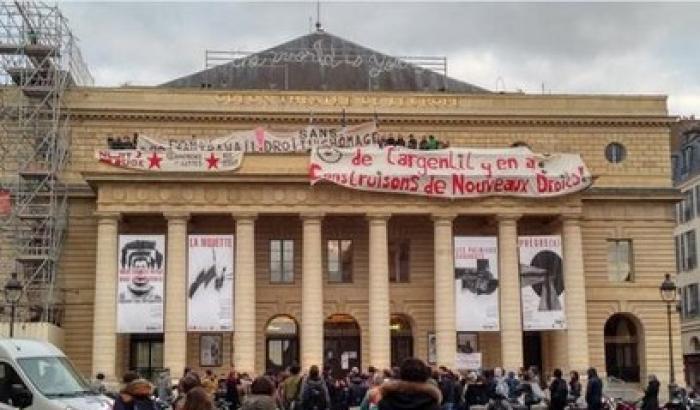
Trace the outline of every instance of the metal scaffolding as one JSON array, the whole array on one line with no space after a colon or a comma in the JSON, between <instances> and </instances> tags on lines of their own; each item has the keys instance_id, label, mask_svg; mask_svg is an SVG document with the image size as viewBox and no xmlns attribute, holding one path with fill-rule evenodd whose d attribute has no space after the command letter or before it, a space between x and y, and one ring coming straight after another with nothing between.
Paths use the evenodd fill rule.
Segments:
<instances>
[{"instance_id":1,"label":"metal scaffolding","mask_svg":"<svg viewBox=\"0 0 700 410\"><path fill-rule=\"evenodd\" d=\"M0 61L2 65L0 96L0 189L11 198L10 213L2 216L0 274L6 276L15 271L24 285L26 301L20 314L20 320L44 321L60 324L62 313L60 295L56 286L58 262L66 230L68 190L60 175L66 166L70 150L69 115L63 101L64 91L71 86L92 85L92 78L77 47L77 40L70 31L67 20L56 6L32 1L0 2Z\"/></svg>"}]
</instances>

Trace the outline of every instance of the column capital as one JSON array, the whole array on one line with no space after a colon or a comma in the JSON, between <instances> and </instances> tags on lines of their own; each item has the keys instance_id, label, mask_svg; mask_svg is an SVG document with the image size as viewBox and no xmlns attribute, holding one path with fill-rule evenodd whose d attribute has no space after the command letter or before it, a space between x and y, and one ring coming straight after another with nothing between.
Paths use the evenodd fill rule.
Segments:
<instances>
[{"instance_id":1,"label":"column capital","mask_svg":"<svg viewBox=\"0 0 700 410\"><path fill-rule=\"evenodd\" d=\"M496 221L500 223L517 223L517 222L522 216L522 214L509 213L506 213L502 214L497 214L495 217Z\"/></svg>"},{"instance_id":2,"label":"column capital","mask_svg":"<svg viewBox=\"0 0 700 410\"><path fill-rule=\"evenodd\" d=\"M310 212L303 212L299 214L300 218L303 221L319 221L319 222L324 218L325 214L324 212L316 212L312 211Z\"/></svg>"},{"instance_id":3,"label":"column capital","mask_svg":"<svg viewBox=\"0 0 700 410\"><path fill-rule=\"evenodd\" d=\"M258 215L258 213L256 212L248 211L245 211L241 212L236 212L232 213L232 215L233 219L237 222L253 222L257 219Z\"/></svg>"},{"instance_id":4,"label":"column capital","mask_svg":"<svg viewBox=\"0 0 700 410\"><path fill-rule=\"evenodd\" d=\"M92 213L98 219L98 223L117 223L121 220L122 216L121 212L107 211L96 211Z\"/></svg>"},{"instance_id":5,"label":"column capital","mask_svg":"<svg viewBox=\"0 0 700 410\"><path fill-rule=\"evenodd\" d=\"M370 212L372 213L367 213L365 216L366 219L371 222L376 221L380 221L385 222L389 220L393 214L389 213L375 212Z\"/></svg>"},{"instance_id":6,"label":"column capital","mask_svg":"<svg viewBox=\"0 0 700 410\"><path fill-rule=\"evenodd\" d=\"M457 213L450 213L444 212L446 213L435 213L431 214L430 218L436 223L452 223L453 220L457 217Z\"/></svg>"},{"instance_id":7,"label":"column capital","mask_svg":"<svg viewBox=\"0 0 700 410\"><path fill-rule=\"evenodd\" d=\"M189 212L183 211L172 211L170 212L164 212L163 215L166 220L168 220L168 223L177 222L187 222L191 216Z\"/></svg>"}]
</instances>

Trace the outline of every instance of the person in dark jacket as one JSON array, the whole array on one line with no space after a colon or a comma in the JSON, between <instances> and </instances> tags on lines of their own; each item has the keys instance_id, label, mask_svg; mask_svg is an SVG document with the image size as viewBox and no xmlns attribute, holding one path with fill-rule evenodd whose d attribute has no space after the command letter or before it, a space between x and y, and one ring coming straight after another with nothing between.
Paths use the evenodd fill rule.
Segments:
<instances>
[{"instance_id":1,"label":"person in dark jacket","mask_svg":"<svg viewBox=\"0 0 700 410\"><path fill-rule=\"evenodd\" d=\"M510 371L505 381L507 383L509 390L509 395L508 399L511 401L513 400L517 400L518 394L518 388L520 383L518 379L515 377L515 373L512 371Z\"/></svg>"},{"instance_id":2,"label":"person in dark jacket","mask_svg":"<svg viewBox=\"0 0 700 410\"><path fill-rule=\"evenodd\" d=\"M457 402L456 387L456 382L454 376L445 368L441 368L438 377L438 387L440 390L442 395L442 399L441 406L442 410L453 410Z\"/></svg>"},{"instance_id":3,"label":"person in dark jacket","mask_svg":"<svg viewBox=\"0 0 700 410\"><path fill-rule=\"evenodd\" d=\"M654 374L648 376L648 383L647 387L644 391L644 395L641 406L641 410L659 410L659 402L658 398L660 383Z\"/></svg>"},{"instance_id":4,"label":"person in dark jacket","mask_svg":"<svg viewBox=\"0 0 700 410\"><path fill-rule=\"evenodd\" d=\"M582 385L581 385L579 373L576 371L571 371L570 374L569 389L568 398L568 402L573 404L577 402L581 395L582 389Z\"/></svg>"},{"instance_id":5,"label":"person in dark jacket","mask_svg":"<svg viewBox=\"0 0 700 410\"><path fill-rule=\"evenodd\" d=\"M113 410L156 410L155 402L152 400L151 395L153 391L153 386L147 381L143 379L137 379L128 383L126 387L121 391L114 403Z\"/></svg>"},{"instance_id":6,"label":"person in dark jacket","mask_svg":"<svg viewBox=\"0 0 700 410\"><path fill-rule=\"evenodd\" d=\"M554 377L549 387L550 395L550 401L549 410L564 410L567 404L568 389L566 381L562 377L562 371L559 369L555 369L553 373Z\"/></svg>"},{"instance_id":7,"label":"person in dark jacket","mask_svg":"<svg viewBox=\"0 0 700 410\"><path fill-rule=\"evenodd\" d=\"M320 374L318 366L314 365L309 368L308 376L303 379L301 390L301 408L305 410L326 410L330 408L331 402L329 392L323 377Z\"/></svg>"},{"instance_id":8,"label":"person in dark jacket","mask_svg":"<svg viewBox=\"0 0 700 410\"><path fill-rule=\"evenodd\" d=\"M587 370L588 380L586 390L585 398L587 405L588 410L600 410L602 407L602 382L598 377L596 369L591 367Z\"/></svg>"},{"instance_id":9,"label":"person in dark jacket","mask_svg":"<svg viewBox=\"0 0 700 410\"><path fill-rule=\"evenodd\" d=\"M229 404L229 410L234 410L238 408L240 404L240 401L238 389L241 383L236 372L231 370L225 382L225 399Z\"/></svg>"},{"instance_id":10,"label":"person in dark jacket","mask_svg":"<svg viewBox=\"0 0 700 410\"><path fill-rule=\"evenodd\" d=\"M440 410L440 404L442 401L442 396L439 389L426 381L430 376L430 370L421 359L413 358L407 358L402 364L399 371L399 380L394 380L384 383L380 388L381 399L378 403L378 410Z\"/></svg>"},{"instance_id":11,"label":"person in dark jacket","mask_svg":"<svg viewBox=\"0 0 700 410\"><path fill-rule=\"evenodd\" d=\"M367 393L368 389L367 383L365 381L358 372L352 372L348 377L349 386L348 384L348 406L353 407L360 406Z\"/></svg>"}]
</instances>

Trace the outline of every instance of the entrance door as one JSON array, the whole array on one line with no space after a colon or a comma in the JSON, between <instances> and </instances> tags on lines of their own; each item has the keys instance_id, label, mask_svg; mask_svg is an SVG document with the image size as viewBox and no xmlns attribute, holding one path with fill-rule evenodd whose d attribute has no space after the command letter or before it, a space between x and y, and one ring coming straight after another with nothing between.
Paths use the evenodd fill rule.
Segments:
<instances>
[{"instance_id":1,"label":"entrance door","mask_svg":"<svg viewBox=\"0 0 700 410\"><path fill-rule=\"evenodd\" d=\"M525 368L532 366L536 366L541 373L542 369L542 340L540 332L523 332L523 359Z\"/></svg>"},{"instance_id":2,"label":"entrance door","mask_svg":"<svg viewBox=\"0 0 700 410\"><path fill-rule=\"evenodd\" d=\"M163 334L157 334L152 335L148 334L143 335L133 334L130 340L130 369L135 371L143 378L150 380L154 380L163 369ZM172 373L182 371L182 369L171 369Z\"/></svg>"},{"instance_id":3,"label":"entrance door","mask_svg":"<svg viewBox=\"0 0 700 410\"><path fill-rule=\"evenodd\" d=\"M361 342L359 326L356 321L352 316L343 314L336 314L328 317L324 323L324 366L332 371L333 377L343 377L354 367L361 368Z\"/></svg>"},{"instance_id":4,"label":"entrance door","mask_svg":"<svg viewBox=\"0 0 700 410\"><path fill-rule=\"evenodd\" d=\"M606 371L608 376L612 376L627 382L640 382L639 341L637 327L626 315L620 314L615 314L609 318L605 325L604 332L605 349Z\"/></svg>"},{"instance_id":5,"label":"entrance door","mask_svg":"<svg viewBox=\"0 0 700 410\"><path fill-rule=\"evenodd\" d=\"M403 315L392 315L390 327L391 331L391 367L398 367L404 360L413 356L413 339L411 326L408 318Z\"/></svg>"}]
</instances>

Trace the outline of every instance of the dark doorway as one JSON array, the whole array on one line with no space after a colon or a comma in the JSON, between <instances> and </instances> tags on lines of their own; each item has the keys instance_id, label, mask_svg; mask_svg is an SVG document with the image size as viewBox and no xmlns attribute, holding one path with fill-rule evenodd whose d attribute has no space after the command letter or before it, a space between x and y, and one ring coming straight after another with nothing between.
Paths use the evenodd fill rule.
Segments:
<instances>
[{"instance_id":1,"label":"dark doorway","mask_svg":"<svg viewBox=\"0 0 700 410\"><path fill-rule=\"evenodd\" d=\"M294 363L299 364L299 352L298 329L296 321L292 318L288 316L276 316L270 320L266 328L266 372L279 372L285 370Z\"/></svg>"},{"instance_id":2,"label":"dark doorway","mask_svg":"<svg viewBox=\"0 0 700 410\"><path fill-rule=\"evenodd\" d=\"M132 334L130 337L130 370L136 371L141 377L150 380L154 380L163 369L163 334ZM181 371L181 369L170 369L174 372Z\"/></svg>"},{"instance_id":3,"label":"dark doorway","mask_svg":"<svg viewBox=\"0 0 700 410\"><path fill-rule=\"evenodd\" d=\"M404 360L413 356L413 338L411 325L407 317L403 315L392 315L390 324L391 334L391 366L394 367L399 366Z\"/></svg>"},{"instance_id":4,"label":"dark doorway","mask_svg":"<svg viewBox=\"0 0 700 410\"><path fill-rule=\"evenodd\" d=\"M332 371L333 377L344 377L354 366L361 370L361 345L360 328L356 321L352 316L343 314L336 314L328 317L324 323L324 366Z\"/></svg>"},{"instance_id":5,"label":"dark doorway","mask_svg":"<svg viewBox=\"0 0 700 410\"><path fill-rule=\"evenodd\" d=\"M622 314L615 314L609 318L605 325L604 331L605 351L606 371L608 376L612 376L627 382L640 382L639 343L639 333L636 325L631 319Z\"/></svg>"},{"instance_id":6,"label":"dark doorway","mask_svg":"<svg viewBox=\"0 0 700 410\"><path fill-rule=\"evenodd\" d=\"M523 332L523 362L526 369L532 366L536 366L539 371L542 372L542 336L541 332Z\"/></svg>"}]
</instances>

